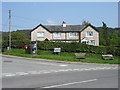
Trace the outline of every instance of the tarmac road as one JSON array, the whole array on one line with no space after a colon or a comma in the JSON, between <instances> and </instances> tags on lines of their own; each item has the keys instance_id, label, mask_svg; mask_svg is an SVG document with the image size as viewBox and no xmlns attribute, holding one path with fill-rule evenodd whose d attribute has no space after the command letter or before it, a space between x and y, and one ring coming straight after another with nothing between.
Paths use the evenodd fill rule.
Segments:
<instances>
[{"instance_id":1,"label":"tarmac road","mask_svg":"<svg viewBox=\"0 0 120 90\"><path fill-rule=\"evenodd\" d=\"M4 56L2 60L3 64L2 67L3 72L2 77L2 84L3 88L118 88L118 66L114 65L108 65L90 64L77 64L73 63L73 64L64 63L48 62L39 60L35 61L33 60L35 59L30 60L25 58L20 58Z\"/></svg>"}]
</instances>

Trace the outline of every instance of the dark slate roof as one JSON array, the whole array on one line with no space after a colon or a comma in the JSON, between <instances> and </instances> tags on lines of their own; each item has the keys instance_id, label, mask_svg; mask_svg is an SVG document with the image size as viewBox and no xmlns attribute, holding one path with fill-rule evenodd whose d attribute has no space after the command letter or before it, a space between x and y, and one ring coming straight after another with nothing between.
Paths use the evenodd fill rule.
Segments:
<instances>
[{"instance_id":1,"label":"dark slate roof","mask_svg":"<svg viewBox=\"0 0 120 90\"><path fill-rule=\"evenodd\" d=\"M47 31L52 32L81 32L82 31L89 26L90 26L97 31L98 31L95 27L89 24L90 25L66 25L66 27L64 27L61 25L43 25L41 24L39 25L32 30L31 33L33 31L40 26L41 26L47 30Z\"/></svg>"},{"instance_id":2,"label":"dark slate roof","mask_svg":"<svg viewBox=\"0 0 120 90\"><path fill-rule=\"evenodd\" d=\"M49 30L49 31L54 32L58 32L56 31L61 32L70 31L68 32L72 31L73 32L74 31L79 32L83 29L82 28L86 27L82 25L66 25L66 27L64 27L61 25L45 25L43 26Z\"/></svg>"}]
</instances>

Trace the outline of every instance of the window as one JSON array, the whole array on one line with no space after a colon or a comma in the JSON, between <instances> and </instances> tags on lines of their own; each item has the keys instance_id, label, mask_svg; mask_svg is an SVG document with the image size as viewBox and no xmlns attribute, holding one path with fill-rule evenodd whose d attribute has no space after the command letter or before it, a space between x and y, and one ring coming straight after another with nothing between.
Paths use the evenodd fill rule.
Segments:
<instances>
[{"instance_id":1,"label":"window","mask_svg":"<svg viewBox=\"0 0 120 90\"><path fill-rule=\"evenodd\" d=\"M61 33L59 32L55 32L54 35L56 37L61 37Z\"/></svg>"},{"instance_id":2,"label":"window","mask_svg":"<svg viewBox=\"0 0 120 90\"><path fill-rule=\"evenodd\" d=\"M90 42L86 41L82 41L82 43L88 44Z\"/></svg>"},{"instance_id":3,"label":"window","mask_svg":"<svg viewBox=\"0 0 120 90\"><path fill-rule=\"evenodd\" d=\"M77 33L75 32L70 32L69 36L72 37L76 37L77 35Z\"/></svg>"},{"instance_id":4,"label":"window","mask_svg":"<svg viewBox=\"0 0 120 90\"><path fill-rule=\"evenodd\" d=\"M37 32L37 37L44 37L44 32Z\"/></svg>"},{"instance_id":5,"label":"window","mask_svg":"<svg viewBox=\"0 0 120 90\"><path fill-rule=\"evenodd\" d=\"M92 31L88 31L87 34L87 36L93 36L93 32Z\"/></svg>"},{"instance_id":6,"label":"window","mask_svg":"<svg viewBox=\"0 0 120 90\"><path fill-rule=\"evenodd\" d=\"M89 45L95 45L95 40L90 40L89 43Z\"/></svg>"}]
</instances>

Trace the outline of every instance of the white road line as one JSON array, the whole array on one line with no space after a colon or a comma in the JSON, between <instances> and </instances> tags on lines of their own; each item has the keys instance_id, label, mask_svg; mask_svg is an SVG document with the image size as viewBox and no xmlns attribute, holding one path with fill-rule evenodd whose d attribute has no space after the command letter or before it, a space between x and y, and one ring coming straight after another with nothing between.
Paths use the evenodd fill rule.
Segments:
<instances>
[{"instance_id":1,"label":"white road line","mask_svg":"<svg viewBox=\"0 0 120 90\"><path fill-rule=\"evenodd\" d=\"M92 70L89 68L85 68L87 69L83 69L87 71Z\"/></svg>"},{"instance_id":2,"label":"white road line","mask_svg":"<svg viewBox=\"0 0 120 90\"><path fill-rule=\"evenodd\" d=\"M71 85L83 83L92 82L97 80L99 79L91 79L93 80L89 80L77 82L68 83L57 85L50 86L44 87L41 88L53 88L63 86Z\"/></svg>"},{"instance_id":3,"label":"white road line","mask_svg":"<svg viewBox=\"0 0 120 90\"><path fill-rule=\"evenodd\" d=\"M63 67L65 66L69 66L67 65L58 65Z\"/></svg>"},{"instance_id":4,"label":"white road line","mask_svg":"<svg viewBox=\"0 0 120 90\"><path fill-rule=\"evenodd\" d=\"M79 71L79 69L72 69L75 71Z\"/></svg>"},{"instance_id":5,"label":"white road line","mask_svg":"<svg viewBox=\"0 0 120 90\"><path fill-rule=\"evenodd\" d=\"M8 77L11 76L15 76L17 74L8 74L4 76Z\"/></svg>"},{"instance_id":6,"label":"white road line","mask_svg":"<svg viewBox=\"0 0 120 90\"><path fill-rule=\"evenodd\" d=\"M57 70L56 70L53 72L61 72Z\"/></svg>"},{"instance_id":7,"label":"white road line","mask_svg":"<svg viewBox=\"0 0 120 90\"><path fill-rule=\"evenodd\" d=\"M33 74L40 74L44 72L47 72L49 70L45 71L47 70L42 70L38 71L29 71L26 73Z\"/></svg>"},{"instance_id":8,"label":"white road line","mask_svg":"<svg viewBox=\"0 0 120 90\"><path fill-rule=\"evenodd\" d=\"M70 71L66 69L65 71L64 69L65 72Z\"/></svg>"},{"instance_id":9,"label":"white road line","mask_svg":"<svg viewBox=\"0 0 120 90\"><path fill-rule=\"evenodd\" d=\"M26 75L30 73L21 72L17 72L16 75Z\"/></svg>"},{"instance_id":10,"label":"white road line","mask_svg":"<svg viewBox=\"0 0 120 90\"><path fill-rule=\"evenodd\" d=\"M28 71L28 73L32 74L36 74L38 72L36 71Z\"/></svg>"},{"instance_id":11,"label":"white road line","mask_svg":"<svg viewBox=\"0 0 120 90\"><path fill-rule=\"evenodd\" d=\"M4 76L12 73L2 73L2 76Z\"/></svg>"},{"instance_id":12,"label":"white road line","mask_svg":"<svg viewBox=\"0 0 120 90\"><path fill-rule=\"evenodd\" d=\"M73 69L66 69L69 71L73 71Z\"/></svg>"},{"instance_id":13,"label":"white road line","mask_svg":"<svg viewBox=\"0 0 120 90\"><path fill-rule=\"evenodd\" d=\"M50 72L46 72L48 71L44 72L42 73L52 73Z\"/></svg>"},{"instance_id":14,"label":"white road line","mask_svg":"<svg viewBox=\"0 0 120 90\"><path fill-rule=\"evenodd\" d=\"M91 68L91 70L97 70L97 68Z\"/></svg>"},{"instance_id":15,"label":"white road line","mask_svg":"<svg viewBox=\"0 0 120 90\"><path fill-rule=\"evenodd\" d=\"M46 65L59 66L63 66L61 67L65 66L69 66L68 65L64 64L59 64L61 65L57 64L48 63L38 62L33 62L36 64L42 64Z\"/></svg>"},{"instance_id":16,"label":"white road line","mask_svg":"<svg viewBox=\"0 0 120 90\"><path fill-rule=\"evenodd\" d=\"M116 67L111 68L114 69L120 69L120 68Z\"/></svg>"},{"instance_id":17,"label":"white road line","mask_svg":"<svg viewBox=\"0 0 120 90\"><path fill-rule=\"evenodd\" d=\"M64 72L66 70L57 70L60 72Z\"/></svg>"},{"instance_id":18,"label":"white road line","mask_svg":"<svg viewBox=\"0 0 120 90\"><path fill-rule=\"evenodd\" d=\"M18 75L22 75L35 74L42 74L53 73L62 72L75 71L88 71L92 70L90 71L95 70L109 70L118 69L118 67L97 67L95 68L85 68L77 69L79 68L73 69L66 69L52 70L47 70L33 71L22 72L8 73L3 73L2 76L5 77L13 76Z\"/></svg>"},{"instance_id":19,"label":"white road line","mask_svg":"<svg viewBox=\"0 0 120 90\"><path fill-rule=\"evenodd\" d=\"M84 69L79 69L79 71L84 71Z\"/></svg>"}]
</instances>

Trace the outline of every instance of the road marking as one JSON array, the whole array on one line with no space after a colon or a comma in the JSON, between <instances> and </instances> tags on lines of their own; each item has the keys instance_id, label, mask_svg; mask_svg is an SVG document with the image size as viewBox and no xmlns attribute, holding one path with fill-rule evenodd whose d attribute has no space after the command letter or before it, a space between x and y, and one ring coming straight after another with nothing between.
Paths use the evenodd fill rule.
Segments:
<instances>
[{"instance_id":1,"label":"road marking","mask_svg":"<svg viewBox=\"0 0 120 90\"><path fill-rule=\"evenodd\" d=\"M79 69L72 69L75 71L79 71Z\"/></svg>"},{"instance_id":2,"label":"road marking","mask_svg":"<svg viewBox=\"0 0 120 90\"><path fill-rule=\"evenodd\" d=\"M73 69L66 69L69 71L73 71Z\"/></svg>"},{"instance_id":3,"label":"road marking","mask_svg":"<svg viewBox=\"0 0 120 90\"><path fill-rule=\"evenodd\" d=\"M41 74L41 72L35 71L30 71L27 73L32 74Z\"/></svg>"},{"instance_id":4,"label":"road marking","mask_svg":"<svg viewBox=\"0 0 120 90\"><path fill-rule=\"evenodd\" d=\"M60 72L64 72L66 70L57 70Z\"/></svg>"},{"instance_id":5,"label":"road marking","mask_svg":"<svg viewBox=\"0 0 120 90\"><path fill-rule=\"evenodd\" d=\"M11 74L13 73L5 75L6 77L15 76L17 74Z\"/></svg>"},{"instance_id":6,"label":"road marking","mask_svg":"<svg viewBox=\"0 0 120 90\"><path fill-rule=\"evenodd\" d=\"M46 72L48 71L44 72L42 73L52 73L50 72Z\"/></svg>"},{"instance_id":7,"label":"road marking","mask_svg":"<svg viewBox=\"0 0 120 90\"><path fill-rule=\"evenodd\" d=\"M67 65L58 65L63 67L65 66L69 66Z\"/></svg>"},{"instance_id":8,"label":"road marking","mask_svg":"<svg viewBox=\"0 0 120 90\"><path fill-rule=\"evenodd\" d=\"M16 75L26 75L30 73L20 72L16 72Z\"/></svg>"},{"instance_id":9,"label":"road marking","mask_svg":"<svg viewBox=\"0 0 120 90\"><path fill-rule=\"evenodd\" d=\"M59 64L61 65L57 64L48 63L40 62L31 62L37 64L42 64L55 66L61 66L62 67L67 66L69 65L63 64Z\"/></svg>"},{"instance_id":10,"label":"road marking","mask_svg":"<svg viewBox=\"0 0 120 90\"><path fill-rule=\"evenodd\" d=\"M92 70L89 68L85 68L87 69L83 69L87 71Z\"/></svg>"},{"instance_id":11,"label":"road marking","mask_svg":"<svg viewBox=\"0 0 120 90\"><path fill-rule=\"evenodd\" d=\"M18 75L16 76L20 75L24 75L35 74L42 74L53 73L62 72L75 71L88 71L92 70L90 71L95 70L109 70L118 69L118 67L96 67L94 68L85 68L77 69L79 68L73 69L66 69L52 70L54 69L50 70L46 70L34 71L21 72L9 73L4 73L3 72L2 77L8 77Z\"/></svg>"},{"instance_id":12,"label":"road marking","mask_svg":"<svg viewBox=\"0 0 120 90\"><path fill-rule=\"evenodd\" d=\"M77 82L68 83L57 85L50 86L44 87L41 88L53 88L63 86L71 85L84 83L91 82L98 80L99 79L91 79L93 80L89 80Z\"/></svg>"}]
</instances>

